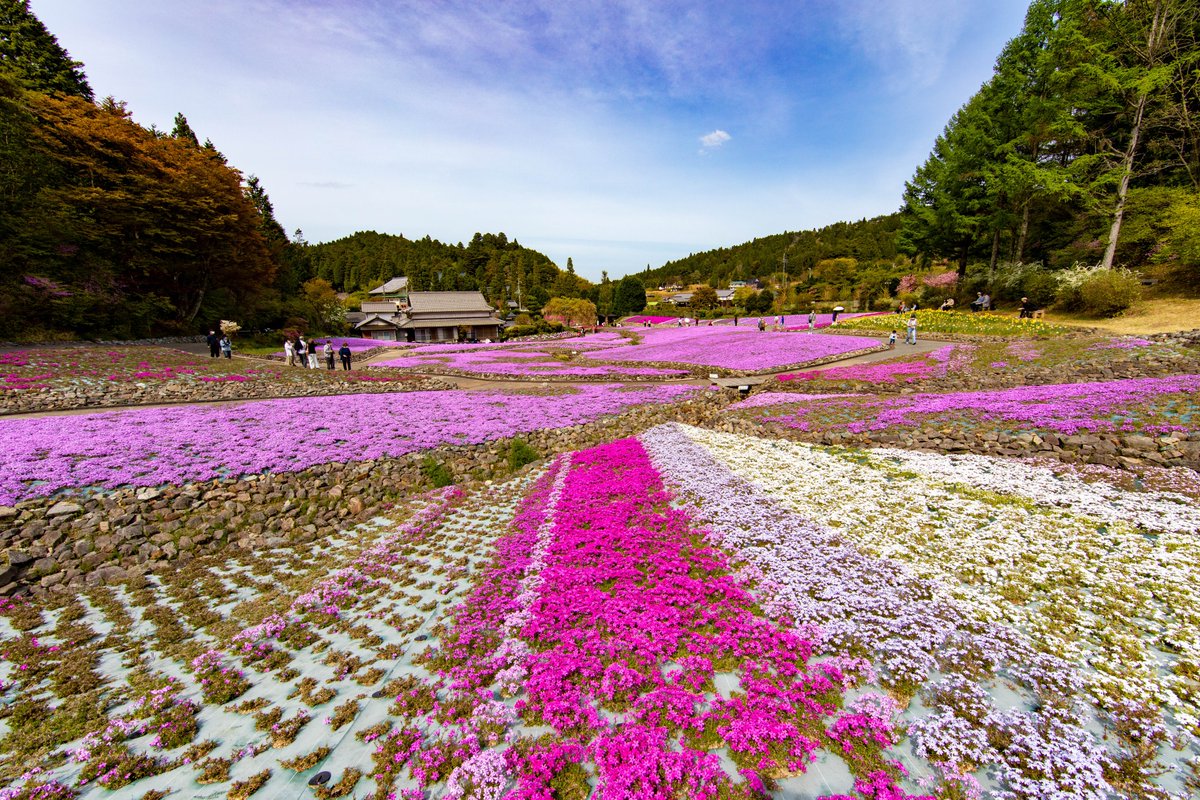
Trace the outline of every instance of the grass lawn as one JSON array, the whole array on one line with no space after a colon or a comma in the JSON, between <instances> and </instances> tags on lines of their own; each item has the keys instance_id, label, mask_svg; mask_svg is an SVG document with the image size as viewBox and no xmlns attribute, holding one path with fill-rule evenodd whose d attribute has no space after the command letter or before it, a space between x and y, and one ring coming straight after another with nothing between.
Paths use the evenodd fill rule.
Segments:
<instances>
[{"instance_id":1,"label":"grass lawn","mask_svg":"<svg viewBox=\"0 0 1200 800\"><path fill-rule=\"evenodd\" d=\"M1200 328L1200 298L1163 297L1146 299L1138 303L1130 310L1119 316L1106 319L1099 319L1061 312L1047 312L1046 318L1048 322L1097 328L1110 333L1132 335L1162 333Z\"/></svg>"}]
</instances>

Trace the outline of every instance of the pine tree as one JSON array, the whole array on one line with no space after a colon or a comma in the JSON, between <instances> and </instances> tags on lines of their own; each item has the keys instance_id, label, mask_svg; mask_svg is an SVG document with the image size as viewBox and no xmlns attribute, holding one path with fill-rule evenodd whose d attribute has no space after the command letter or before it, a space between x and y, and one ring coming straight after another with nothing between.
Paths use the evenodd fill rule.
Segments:
<instances>
[{"instance_id":1,"label":"pine tree","mask_svg":"<svg viewBox=\"0 0 1200 800\"><path fill-rule=\"evenodd\" d=\"M190 126L185 116L181 113L177 113L174 119L174 126L170 135L174 138L186 144L199 148L200 144L197 136ZM211 144L210 140L206 140L206 144Z\"/></svg>"},{"instance_id":2,"label":"pine tree","mask_svg":"<svg viewBox=\"0 0 1200 800\"><path fill-rule=\"evenodd\" d=\"M0 67L12 71L25 87L38 91L76 96L89 100L93 100L93 93L80 63L72 60L67 52L30 9L28 0L0 0Z\"/></svg>"}]
</instances>

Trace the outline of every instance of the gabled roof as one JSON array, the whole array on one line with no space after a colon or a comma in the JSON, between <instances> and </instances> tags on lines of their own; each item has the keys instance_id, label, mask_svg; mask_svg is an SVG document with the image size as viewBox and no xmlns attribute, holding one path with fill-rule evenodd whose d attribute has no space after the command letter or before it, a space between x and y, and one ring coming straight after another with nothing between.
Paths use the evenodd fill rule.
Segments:
<instances>
[{"instance_id":1,"label":"gabled roof","mask_svg":"<svg viewBox=\"0 0 1200 800\"><path fill-rule=\"evenodd\" d=\"M394 315L378 314L369 314L363 319L353 326L357 329L373 324L380 324L398 327L403 323L403 318Z\"/></svg>"},{"instance_id":2,"label":"gabled roof","mask_svg":"<svg viewBox=\"0 0 1200 800\"><path fill-rule=\"evenodd\" d=\"M411 315L422 314L454 312L480 312L491 313L495 310L490 306L479 291L440 291L438 292L414 292L409 295Z\"/></svg>"},{"instance_id":3,"label":"gabled roof","mask_svg":"<svg viewBox=\"0 0 1200 800\"><path fill-rule=\"evenodd\" d=\"M368 292L369 295L389 295L399 293L407 290L408 282L408 277L393 277L382 285L373 289Z\"/></svg>"}]
</instances>

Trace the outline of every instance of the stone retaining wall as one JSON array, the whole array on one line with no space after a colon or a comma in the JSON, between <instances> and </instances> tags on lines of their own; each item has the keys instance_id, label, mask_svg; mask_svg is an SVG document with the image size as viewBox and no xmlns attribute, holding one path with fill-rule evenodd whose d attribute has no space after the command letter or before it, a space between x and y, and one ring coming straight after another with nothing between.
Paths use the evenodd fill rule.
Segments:
<instances>
[{"instance_id":1,"label":"stone retaining wall","mask_svg":"<svg viewBox=\"0 0 1200 800\"><path fill-rule=\"evenodd\" d=\"M406 497L426 487L420 466L428 457L443 463L462 482L502 478L508 474L507 457L511 439L464 447L447 447L388 459L320 465L300 472L253 475L244 478L148 488L129 488L83 496L62 495L23 501L12 507L0 507L0 596L28 591L37 594L114 582L159 569L176 567L196 556L231 547L250 549L275 546L286 541L313 541L331 531L350 527L404 502ZM536 431L521 437L543 457L632 435L672 419L698 425L708 424L735 395L710 391L687 401L665 406L644 406L573 428Z\"/></svg>"}]
</instances>

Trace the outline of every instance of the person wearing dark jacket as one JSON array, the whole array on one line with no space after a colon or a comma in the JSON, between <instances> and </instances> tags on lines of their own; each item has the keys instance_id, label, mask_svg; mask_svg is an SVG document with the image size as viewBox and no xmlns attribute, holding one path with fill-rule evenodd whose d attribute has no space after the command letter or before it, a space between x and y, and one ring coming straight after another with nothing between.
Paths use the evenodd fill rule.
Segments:
<instances>
[{"instance_id":1,"label":"person wearing dark jacket","mask_svg":"<svg viewBox=\"0 0 1200 800\"><path fill-rule=\"evenodd\" d=\"M210 358L220 358L220 344L221 338L216 334L215 330L211 330L206 338L206 341L210 349Z\"/></svg>"},{"instance_id":2,"label":"person wearing dark jacket","mask_svg":"<svg viewBox=\"0 0 1200 800\"><path fill-rule=\"evenodd\" d=\"M343 370L351 370L351 351L347 343L343 342L338 352L340 356Z\"/></svg>"}]
</instances>

